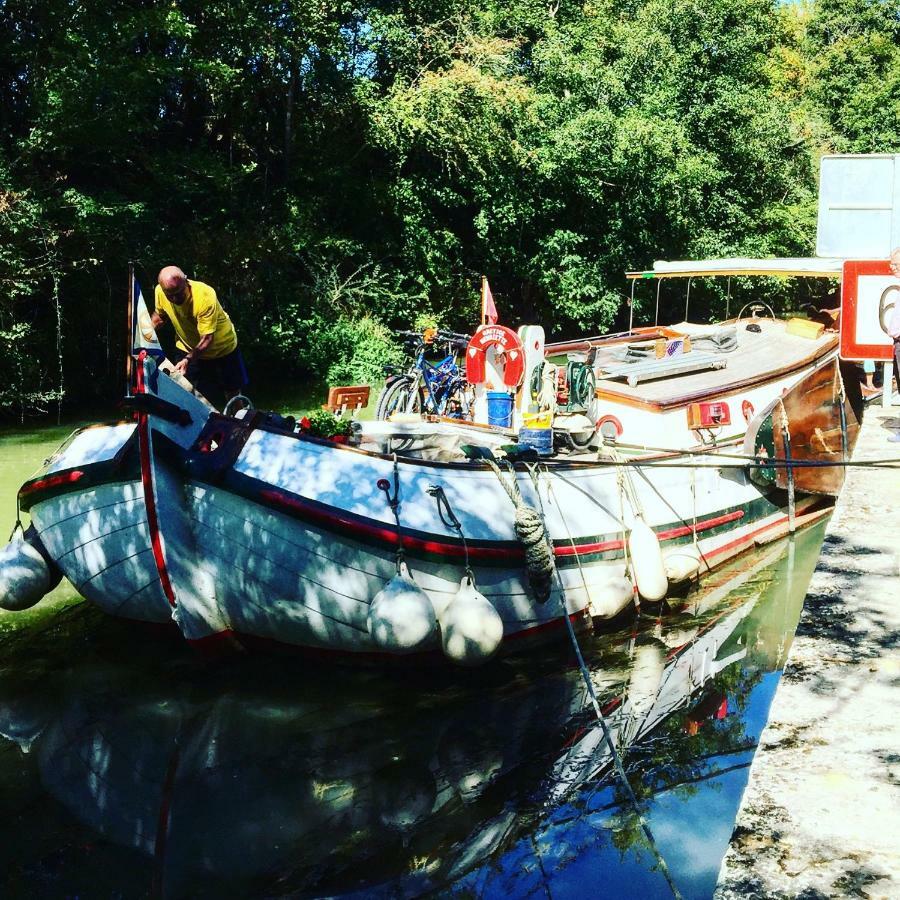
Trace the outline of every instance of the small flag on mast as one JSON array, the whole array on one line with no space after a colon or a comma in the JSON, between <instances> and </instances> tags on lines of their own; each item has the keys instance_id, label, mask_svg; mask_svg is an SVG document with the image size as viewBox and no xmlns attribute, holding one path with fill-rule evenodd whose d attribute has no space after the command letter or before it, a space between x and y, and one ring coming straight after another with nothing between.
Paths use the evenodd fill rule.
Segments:
<instances>
[{"instance_id":1,"label":"small flag on mast","mask_svg":"<svg viewBox=\"0 0 900 900\"><path fill-rule=\"evenodd\" d=\"M497 311L487 278L483 275L482 280L482 325L492 325L497 323L498 319Z\"/></svg>"},{"instance_id":2,"label":"small flag on mast","mask_svg":"<svg viewBox=\"0 0 900 900\"><path fill-rule=\"evenodd\" d=\"M132 355L136 356L143 350L155 357L160 359L166 356L160 344L138 282L134 278L133 287L134 302L132 309Z\"/></svg>"}]
</instances>

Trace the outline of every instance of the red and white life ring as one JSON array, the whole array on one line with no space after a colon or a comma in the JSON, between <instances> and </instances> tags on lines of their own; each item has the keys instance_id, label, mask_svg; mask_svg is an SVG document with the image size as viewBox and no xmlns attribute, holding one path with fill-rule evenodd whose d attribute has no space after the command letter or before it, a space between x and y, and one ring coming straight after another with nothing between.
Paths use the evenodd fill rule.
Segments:
<instances>
[{"instance_id":1,"label":"red and white life ring","mask_svg":"<svg viewBox=\"0 0 900 900\"><path fill-rule=\"evenodd\" d=\"M501 325L489 325L479 328L469 342L466 352L466 371L467 379L470 384L480 384L486 380L486 363L487 351L492 347L498 348L498 353L503 353L503 382L506 387L517 388L524 377L525 359L524 348L517 334L509 328Z\"/></svg>"}]
</instances>

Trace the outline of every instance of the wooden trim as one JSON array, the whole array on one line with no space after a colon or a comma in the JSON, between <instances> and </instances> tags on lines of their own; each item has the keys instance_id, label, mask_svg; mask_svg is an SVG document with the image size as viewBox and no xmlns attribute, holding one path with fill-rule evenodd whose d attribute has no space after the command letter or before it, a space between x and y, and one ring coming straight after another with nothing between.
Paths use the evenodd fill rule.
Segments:
<instances>
[{"instance_id":1,"label":"wooden trim","mask_svg":"<svg viewBox=\"0 0 900 900\"><path fill-rule=\"evenodd\" d=\"M643 326L632 329L632 331L605 336L601 335L545 344L545 356L550 356L566 352L586 352L596 347L615 346L640 341L650 340L661 337L672 337L681 334L663 326Z\"/></svg>"}]
</instances>

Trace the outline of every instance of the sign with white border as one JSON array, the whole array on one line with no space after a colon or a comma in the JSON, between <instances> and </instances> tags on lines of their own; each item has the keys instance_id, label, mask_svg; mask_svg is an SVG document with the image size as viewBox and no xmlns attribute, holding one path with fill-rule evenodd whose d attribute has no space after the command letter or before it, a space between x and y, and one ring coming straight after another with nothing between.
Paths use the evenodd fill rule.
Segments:
<instances>
[{"instance_id":1,"label":"sign with white border","mask_svg":"<svg viewBox=\"0 0 900 900\"><path fill-rule=\"evenodd\" d=\"M893 341L887 332L887 325L893 312L895 304L900 303L900 279L891 274L889 260L846 260L843 266L840 333L840 358L848 360L879 360L888 361L893 359Z\"/></svg>"}]
</instances>

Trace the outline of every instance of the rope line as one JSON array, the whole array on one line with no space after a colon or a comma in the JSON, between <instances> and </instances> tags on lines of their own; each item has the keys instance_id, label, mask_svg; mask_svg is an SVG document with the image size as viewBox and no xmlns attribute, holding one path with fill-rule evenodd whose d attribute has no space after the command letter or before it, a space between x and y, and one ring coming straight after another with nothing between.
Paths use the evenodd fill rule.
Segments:
<instances>
[{"instance_id":1,"label":"rope line","mask_svg":"<svg viewBox=\"0 0 900 900\"><path fill-rule=\"evenodd\" d=\"M660 870L665 878L674 898L681 900L681 895L673 880L666 863L659 851L649 825L640 810L636 796L630 784L607 722L600 707L597 696L567 609L565 592L560 573L556 571L562 615L581 675L597 720L603 733L604 740L610 752L616 772L622 783L640 825L657 860ZM565 519L548 478L547 483L548 499L552 499L565 526L574 549L575 545ZM579 555L576 548L576 561Z\"/></svg>"},{"instance_id":2,"label":"rope line","mask_svg":"<svg viewBox=\"0 0 900 900\"><path fill-rule=\"evenodd\" d=\"M550 596L553 574L556 569L554 551L548 537L545 522L539 512L524 502L518 485L515 468L509 460L504 460L512 475L511 483L505 476L495 459L485 456L484 460L494 473L515 507L514 529L525 554L526 568L530 586L539 603L545 602ZM540 505L540 493L537 499Z\"/></svg>"},{"instance_id":3,"label":"rope line","mask_svg":"<svg viewBox=\"0 0 900 900\"><path fill-rule=\"evenodd\" d=\"M900 467L900 457L869 460L823 461L794 459L778 457L765 458L761 457L740 456L735 454L721 454L727 458L747 461L745 463L721 464L714 467L733 469L798 468L833 468L837 467L856 468L893 468ZM701 468L704 464L676 462L631 460L623 459L598 459L590 463L594 465L631 468L683 468L694 469ZM679 451L680 455L693 454L689 451Z\"/></svg>"}]
</instances>

